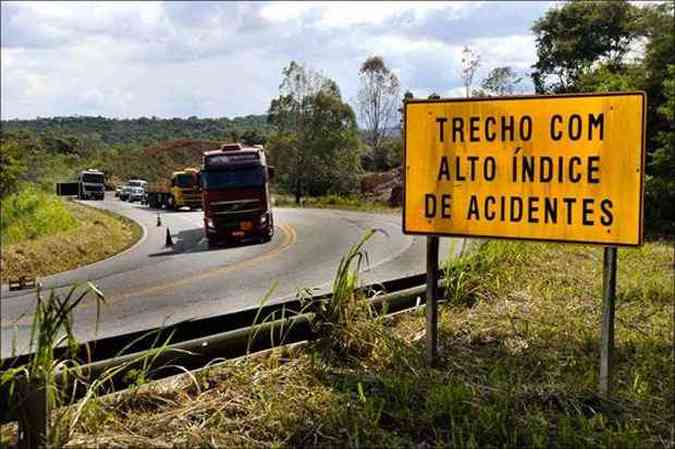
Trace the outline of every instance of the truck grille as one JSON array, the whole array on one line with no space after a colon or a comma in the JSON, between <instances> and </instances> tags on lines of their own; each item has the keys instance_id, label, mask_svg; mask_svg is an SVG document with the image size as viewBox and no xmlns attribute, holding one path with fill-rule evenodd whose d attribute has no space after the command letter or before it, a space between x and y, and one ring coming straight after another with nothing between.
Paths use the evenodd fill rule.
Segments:
<instances>
[{"instance_id":1,"label":"truck grille","mask_svg":"<svg viewBox=\"0 0 675 449\"><path fill-rule=\"evenodd\" d=\"M252 213L245 213L234 215L218 215L214 217L214 223L217 228L224 229L239 229L241 221L249 221L257 223L259 219L259 212L254 212Z\"/></svg>"},{"instance_id":2,"label":"truck grille","mask_svg":"<svg viewBox=\"0 0 675 449\"><path fill-rule=\"evenodd\" d=\"M247 200L222 201L214 202L210 204L212 212L212 215L221 215L225 216L230 215L238 215L250 213L262 212L261 201L257 199L245 199Z\"/></svg>"}]
</instances>

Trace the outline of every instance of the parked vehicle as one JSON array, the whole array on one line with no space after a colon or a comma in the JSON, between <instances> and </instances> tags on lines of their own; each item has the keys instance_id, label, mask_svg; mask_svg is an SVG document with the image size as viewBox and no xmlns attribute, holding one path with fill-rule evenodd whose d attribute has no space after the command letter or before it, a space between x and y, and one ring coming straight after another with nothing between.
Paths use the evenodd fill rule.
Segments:
<instances>
[{"instance_id":1,"label":"parked vehicle","mask_svg":"<svg viewBox=\"0 0 675 449\"><path fill-rule=\"evenodd\" d=\"M105 178L103 172L91 169L82 171L79 176L77 181L69 182L57 183L56 186L57 195L62 196L76 196L82 200L87 200L91 199L100 200L104 200L105 190Z\"/></svg>"},{"instance_id":2,"label":"parked vehicle","mask_svg":"<svg viewBox=\"0 0 675 449\"><path fill-rule=\"evenodd\" d=\"M121 187L121 188L119 196L120 200L126 201L129 197L130 191L131 186L125 185Z\"/></svg>"},{"instance_id":3,"label":"parked vehicle","mask_svg":"<svg viewBox=\"0 0 675 449\"><path fill-rule=\"evenodd\" d=\"M80 187L79 192L79 198L83 200L88 199L103 200L105 192L105 178L103 172L91 169L80 172L79 183Z\"/></svg>"},{"instance_id":4,"label":"parked vehicle","mask_svg":"<svg viewBox=\"0 0 675 449\"><path fill-rule=\"evenodd\" d=\"M203 198L205 232L210 247L223 243L251 238L255 239L262 243L270 241L274 232L273 218L269 188L269 182L273 175L273 168L268 166L262 147L244 147L239 144L225 144L218 150L204 153L202 169L199 175Z\"/></svg>"},{"instance_id":5,"label":"parked vehicle","mask_svg":"<svg viewBox=\"0 0 675 449\"><path fill-rule=\"evenodd\" d=\"M130 180L127 182L128 190L128 195L127 199L130 202L138 201L144 203L146 198L145 189L147 182L143 180L136 179L134 180Z\"/></svg>"},{"instance_id":6,"label":"parked vehicle","mask_svg":"<svg viewBox=\"0 0 675 449\"><path fill-rule=\"evenodd\" d=\"M184 170L173 172L169 180L165 180L148 185L145 192L146 200L149 206L155 208L160 208L164 207L168 209L177 210L184 207L189 207L192 209L202 208L202 195L198 180L198 170L193 168L186 168Z\"/></svg>"}]
</instances>

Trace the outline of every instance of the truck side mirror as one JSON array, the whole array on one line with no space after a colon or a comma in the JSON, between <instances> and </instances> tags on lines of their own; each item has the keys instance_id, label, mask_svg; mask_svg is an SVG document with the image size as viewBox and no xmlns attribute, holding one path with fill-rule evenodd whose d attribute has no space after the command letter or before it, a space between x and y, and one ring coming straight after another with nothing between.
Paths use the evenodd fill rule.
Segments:
<instances>
[{"instance_id":1,"label":"truck side mirror","mask_svg":"<svg viewBox=\"0 0 675 449\"><path fill-rule=\"evenodd\" d=\"M268 176L269 180L272 180L274 177L275 170L274 167L270 166L269 165L267 169L268 171Z\"/></svg>"}]
</instances>

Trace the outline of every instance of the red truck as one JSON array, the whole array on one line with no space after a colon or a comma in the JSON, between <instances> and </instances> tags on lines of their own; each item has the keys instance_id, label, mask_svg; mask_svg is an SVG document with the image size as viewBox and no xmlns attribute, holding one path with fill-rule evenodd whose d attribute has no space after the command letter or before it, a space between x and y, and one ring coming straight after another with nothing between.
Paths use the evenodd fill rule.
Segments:
<instances>
[{"instance_id":1,"label":"red truck","mask_svg":"<svg viewBox=\"0 0 675 449\"><path fill-rule=\"evenodd\" d=\"M261 243L269 242L273 235L274 229L269 182L273 175L273 168L267 165L264 150L260 147L245 147L240 144L225 144L218 150L204 153L199 179L202 190L205 232L210 247L253 239Z\"/></svg>"}]
</instances>

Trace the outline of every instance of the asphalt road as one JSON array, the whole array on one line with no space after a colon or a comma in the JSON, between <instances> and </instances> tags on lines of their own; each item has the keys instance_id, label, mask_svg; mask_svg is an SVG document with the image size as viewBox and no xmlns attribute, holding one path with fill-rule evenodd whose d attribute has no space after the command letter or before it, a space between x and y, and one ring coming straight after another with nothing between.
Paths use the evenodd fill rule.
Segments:
<instances>
[{"instance_id":1,"label":"asphalt road","mask_svg":"<svg viewBox=\"0 0 675 449\"><path fill-rule=\"evenodd\" d=\"M151 328L192 318L202 317L256 307L264 297L270 302L280 302L295 296L300 289L311 288L318 292L327 291L341 257L369 228L381 229L366 244L369 262L361 276L365 283L376 282L424 272L425 264L425 239L401 234L401 217L396 214L376 214L326 209L274 208L275 234L270 243L243 245L238 247L208 250L204 236L201 211L160 212L162 226L157 226L157 211L135 203L123 202L109 195L104 202L85 202L129 217L144 227L144 237L130 249L109 259L82 268L41 279L44 291L54 288L60 291L76 283L92 280L106 296L98 321L94 298L89 298L74 311L75 332L81 341ZM35 304L35 291L10 292L4 284L1 291L0 314L2 357L25 352L28 346L31 317ZM462 245L449 239L441 239L441 260L458 251ZM173 237L174 248L164 248L167 227Z\"/></svg>"}]
</instances>

